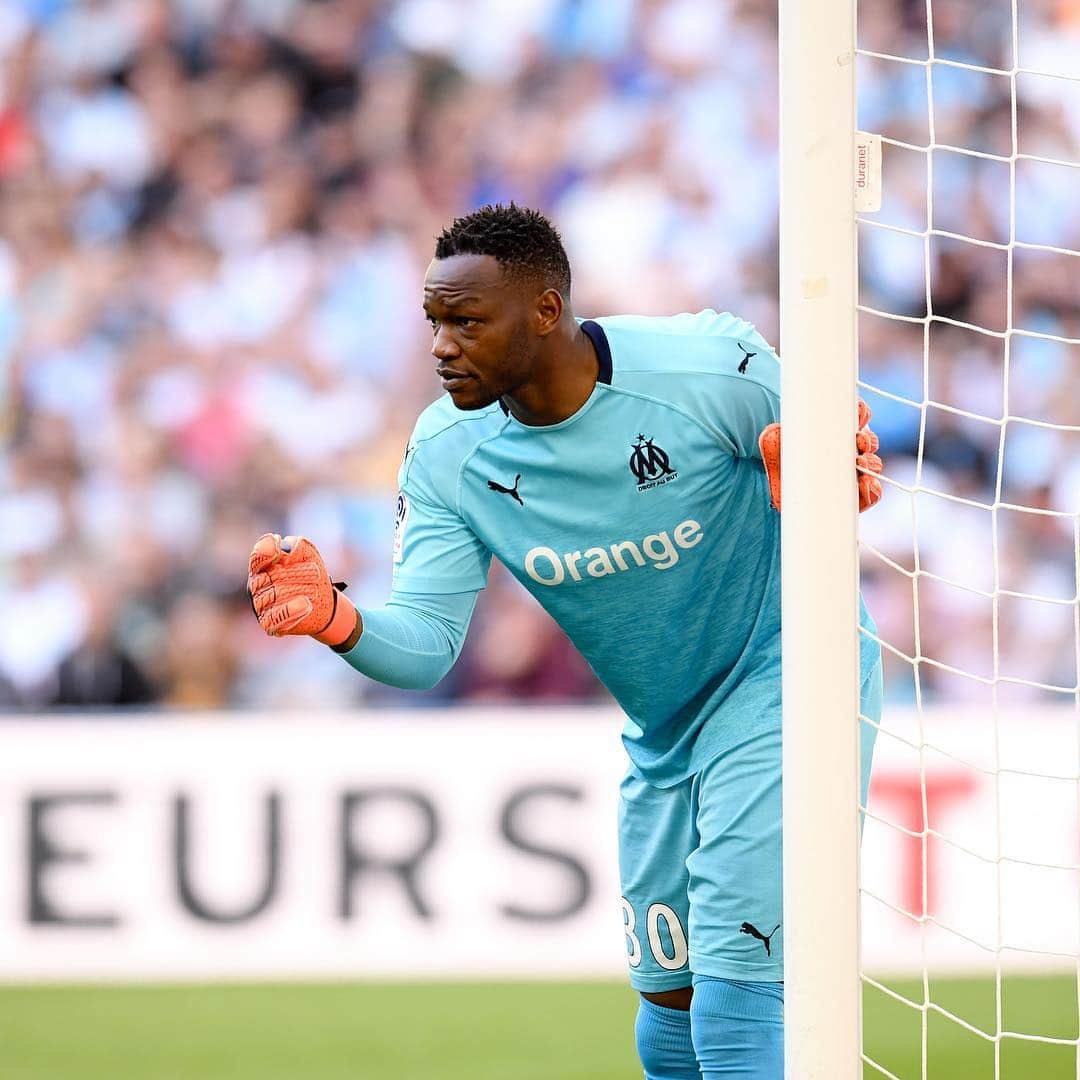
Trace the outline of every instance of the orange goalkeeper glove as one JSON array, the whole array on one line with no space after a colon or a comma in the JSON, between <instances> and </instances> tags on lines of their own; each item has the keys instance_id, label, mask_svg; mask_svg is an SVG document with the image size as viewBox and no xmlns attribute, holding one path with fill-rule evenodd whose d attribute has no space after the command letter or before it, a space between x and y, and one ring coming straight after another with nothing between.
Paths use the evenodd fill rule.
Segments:
<instances>
[{"instance_id":1,"label":"orange goalkeeper glove","mask_svg":"<svg viewBox=\"0 0 1080 1080\"><path fill-rule=\"evenodd\" d=\"M257 540L249 558L248 591L256 615L263 630L271 636L308 635L327 645L340 645L348 639L356 627L357 613L353 604L343 593L344 583L332 583L319 551L304 537L282 537L267 532Z\"/></svg>"},{"instance_id":2,"label":"orange goalkeeper glove","mask_svg":"<svg viewBox=\"0 0 1080 1080\"><path fill-rule=\"evenodd\" d=\"M882 485L876 474L882 473L883 462L876 452L879 442L877 435L867 426L871 417L871 411L863 400L858 399L858 422L855 440L857 454L855 459L859 500L859 513L863 512L877 503L882 496ZM767 426L759 435L759 446L768 480L772 505L777 510L781 510L781 424L774 423Z\"/></svg>"}]
</instances>

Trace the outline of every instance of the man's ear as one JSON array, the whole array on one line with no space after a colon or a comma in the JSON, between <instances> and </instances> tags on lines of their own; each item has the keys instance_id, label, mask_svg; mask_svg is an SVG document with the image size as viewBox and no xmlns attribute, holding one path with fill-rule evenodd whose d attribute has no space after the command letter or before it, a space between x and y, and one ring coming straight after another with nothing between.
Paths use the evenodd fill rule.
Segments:
<instances>
[{"instance_id":1,"label":"man's ear","mask_svg":"<svg viewBox=\"0 0 1080 1080\"><path fill-rule=\"evenodd\" d=\"M558 326L564 311L564 301L558 290L553 288L547 288L536 299L534 312L535 328L538 335L542 337L551 333Z\"/></svg>"}]
</instances>

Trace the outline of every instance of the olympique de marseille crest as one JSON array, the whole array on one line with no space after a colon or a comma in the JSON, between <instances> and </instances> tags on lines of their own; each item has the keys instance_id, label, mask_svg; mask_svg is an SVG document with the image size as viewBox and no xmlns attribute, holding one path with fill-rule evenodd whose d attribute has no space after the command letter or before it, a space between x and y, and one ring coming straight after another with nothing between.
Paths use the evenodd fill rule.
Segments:
<instances>
[{"instance_id":1,"label":"olympique de marseille crest","mask_svg":"<svg viewBox=\"0 0 1080 1080\"><path fill-rule=\"evenodd\" d=\"M670 482L678 478L678 473L671 466L667 452L656 444L653 439L642 434L638 434L636 443L632 444L632 450L629 460L629 468L636 479L639 491L649 490Z\"/></svg>"}]
</instances>

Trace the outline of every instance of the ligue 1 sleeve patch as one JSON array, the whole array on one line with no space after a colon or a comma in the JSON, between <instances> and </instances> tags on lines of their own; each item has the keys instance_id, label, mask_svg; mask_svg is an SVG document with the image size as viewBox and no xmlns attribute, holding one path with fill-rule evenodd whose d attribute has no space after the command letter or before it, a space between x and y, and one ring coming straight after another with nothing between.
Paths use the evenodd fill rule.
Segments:
<instances>
[{"instance_id":1,"label":"ligue 1 sleeve patch","mask_svg":"<svg viewBox=\"0 0 1080 1080\"><path fill-rule=\"evenodd\" d=\"M397 500L393 547L393 563L401 563L403 556L404 535L410 512L410 505L407 495L403 492L399 492Z\"/></svg>"}]
</instances>

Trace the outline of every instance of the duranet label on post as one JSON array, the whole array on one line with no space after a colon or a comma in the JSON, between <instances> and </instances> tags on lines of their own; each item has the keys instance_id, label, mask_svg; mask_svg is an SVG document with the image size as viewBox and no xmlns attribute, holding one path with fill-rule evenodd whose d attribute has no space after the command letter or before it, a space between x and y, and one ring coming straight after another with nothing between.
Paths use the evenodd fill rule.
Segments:
<instances>
[{"instance_id":1,"label":"duranet label on post","mask_svg":"<svg viewBox=\"0 0 1080 1080\"><path fill-rule=\"evenodd\" d=\"M879 135L856 131L855 136L854 176L855 192L855 209L858 214L880 211L881 203L881 139Z\"/></svg>"}]
</instances>

